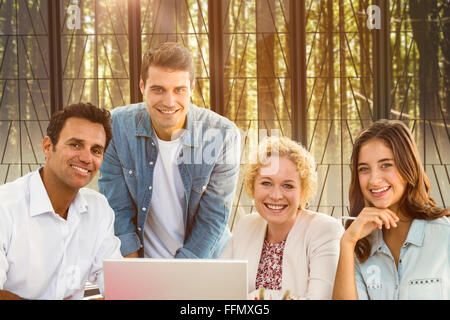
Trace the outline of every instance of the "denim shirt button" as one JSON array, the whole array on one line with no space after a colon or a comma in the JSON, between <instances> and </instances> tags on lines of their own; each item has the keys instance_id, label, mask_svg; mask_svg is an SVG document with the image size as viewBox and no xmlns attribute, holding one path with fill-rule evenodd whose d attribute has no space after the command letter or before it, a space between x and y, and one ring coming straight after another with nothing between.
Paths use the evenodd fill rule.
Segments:
<instances>
[{"instance_id":1,"label":"denim shirt button","mask_svg":"<svg viewBox=\"0 0 450 320\"><path fill-rule=\"evenodd\" d=\"M154 164L152 160L150 163L149 161L149 165L153 165Z\"/></svg>"},{"instance_id":2,"label":"denim shirt button","mask_svg":"<svg viewBox=\"0 0 450 320\"><path fill-rule=\"evenodd\" d=\"M148 189L151 190L152 188L152 186L149 186Z\"/></svg>"},{"instance_id":3,"label":"denim shirt button","mask_svg":"<svg viewBox=\"0 0 450 320\"><path fill-rule=\"evenodd\" d=\"M128 174L129 173L131 175L133 173L132 170L129 170Z\"/></svg>"},{"instance_id":4,"label":"denim shirt button","mask_svg":"<svg viewBox=\"0 0 450 320\"><path fill-rule=\"evenodd\" d=\"M202 191L205 191L207 187L205 184L203 187L202 185Z\"/></svg>"},{"instance_id":5,"label":"denim shirt button","mask_svg":"<svg viewBox=\"0 0 450 320\"><path fill-rule=\"evenodd\" d=\"M144 207L143 206L142 211L146 211L147 209L148 208Z\"/></svg>"},{"instance_id":6,"label":"denim shirt button","mask_svg":"<svg viewBox=\"0 0 450 320\"><path fill-rule=\"evenodd\" d=\"M142 230L139 226L137 229L138 231L142 231Z\"/></svg>"}]
</instances>

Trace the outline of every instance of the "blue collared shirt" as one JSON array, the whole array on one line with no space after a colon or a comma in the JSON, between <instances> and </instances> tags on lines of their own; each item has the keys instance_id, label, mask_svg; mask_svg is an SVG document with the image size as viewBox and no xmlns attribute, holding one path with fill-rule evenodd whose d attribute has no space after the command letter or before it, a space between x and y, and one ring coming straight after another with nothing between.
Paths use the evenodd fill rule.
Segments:
<instances>
[{"instance_id":1,"label":"blue collared shirt","mask_svg":"<svg viewBox=\"0 0 450 320\"><path fill-rule=\"evenodd\" d=\"M382 231L378 229L374 231L369 239L372 246L369 258L362 265L355 257L355 270L357 290L359 299L384 300L404 300L441 299L445 300L450 298L449 274L450 268L450 220L447 216L430 221L415 219L412 223L405 242L401 248L397 269L393 256L383 239Z\"/></svg>"},{"instance_id":2,"label":"blue collared shirt","mask_svg":"<svg viewBox=\"0 0 450 320\"><path fill-rule=\"evenodd\" d=\"M184 213L185 235L183 247L177 250L175 258L209 258L219 256L231 235L227 224L233 201L239 172L240 146L240 135L236 125L229 120L209 110L191 104L187 113L186 128L182 138L183 144L178 163L178 167L185 191L185 209ZM158 143L144 102L116 108L112 111L113 137L105 153L103 163L100 169L99 189L106 197L115 213L115 233L121 241L121 251L124 256L137 251L141 257L143 253L143 230L152 197L154 167L158 154Z\"/></svg>"}]
</instances>

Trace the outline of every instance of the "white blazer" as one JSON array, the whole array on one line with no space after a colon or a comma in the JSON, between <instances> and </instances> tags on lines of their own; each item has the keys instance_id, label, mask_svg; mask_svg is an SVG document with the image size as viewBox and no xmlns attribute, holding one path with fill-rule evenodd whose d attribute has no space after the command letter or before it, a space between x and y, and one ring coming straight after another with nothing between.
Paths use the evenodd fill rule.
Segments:
<instances>
[{"instance_id":1,"label":"white blazer","mask_svg":"<svg viewBox=\"0 0 450 320\"><path fill-rule=\"evenodd\" d=\"M306 210L302 210L297 217L295 223L287 237L283 255L282 270L282 293L289 289L291 296L310 299L331 299L339 256L340 240L344 230L340 222L331 216ZM256 213L243 216L240 220L231 239L221 256L225 259L233 259L248 260L248 289L250 293L255 290L257 272L268 222Z\"/></svg>"}]
</instances>

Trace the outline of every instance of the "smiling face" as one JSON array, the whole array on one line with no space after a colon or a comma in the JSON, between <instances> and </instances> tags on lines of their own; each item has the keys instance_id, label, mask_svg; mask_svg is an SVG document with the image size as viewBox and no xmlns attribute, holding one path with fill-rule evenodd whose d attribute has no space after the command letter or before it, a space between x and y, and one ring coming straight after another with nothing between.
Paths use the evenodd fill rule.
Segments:
<instances>
[{"instance_id":1,"label":"smiling face","mask_svg":"<svg viewBox=\"0 0 450 320\"><path fill-rule=\"evenodd\" d=\"M297 167L292 161L285 157L280 157L276 159L272 157L265 166L260 167L254 183L254 194L253 194L255 206L259 214L268 222L269 228L272 226L288 232L292 228L299 210L301 196L300 195L301 184L300 177ZM274 161L277 165L272 165Z\"/></svg>"},{"instance_id":2,"label":"smiling face","mask_svg":"<svg viewBox=\"0 0 450 320\"><path fill-rule=\"evenodd\" d=\"M372 139L362 145L358 157L358 177L361 190L365 199L370 204L378 208L388 208L397 212L399 202L404 194L406 185L398 170L394 160L394 156L392 151L381 139Z\"/></svg>"},{"instance_id":3,"label":"smiling face","mask_svg":"<svg viewBox=\"0 0 450 320\"><path fill-rule=\"evenodd\" d=\"M102 124L89 121L81 118L72 117L67 119L59 135L59 139L55 146L47 135L43 142L43 148L46 159L46 163L44 168L46 180L44 184L49 183L62 191L69 190L76 192L81 188L87 185L95 176L102 163L106 140L106 135Z\"/></svg>"},{"instance_id":4,"label":"smiling face","mask_svg":"<svg viewBox=\"0 0 450 320\"><path fill-rule=\"evenodd\" d=\"M140 83L140 88L145 100L147 106L147 110L150 116L152 125L160 139L165 140L170 140L173 133L184 127L186 116L189 108L190 98L194 89L194 82L191 84L189 71L172 70L154 66L150 66L148 70L148 79L144 82L141 78Z\"/></svg>"}]
</instances>

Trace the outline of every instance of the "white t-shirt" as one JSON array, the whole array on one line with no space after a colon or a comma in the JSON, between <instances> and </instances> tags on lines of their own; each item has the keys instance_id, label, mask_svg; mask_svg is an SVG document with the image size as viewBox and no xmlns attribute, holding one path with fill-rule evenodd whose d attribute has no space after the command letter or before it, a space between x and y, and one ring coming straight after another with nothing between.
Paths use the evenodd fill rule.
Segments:
<instances>
[{"instance_id":1,"label":"white t-shirt","mask_svg":"<svg viewBox=\"0 0 450 320\"><path fill-rule=\"evenodd\" d=\"M87 280L97 283L102 294L104 290L103 267L103 258L121 258L120 247L120 240L114 236L114 213L104 196L92 189L81 188L69 208L66 221L55 213L39 173L35 171L0 187L0 290L7 290L26 299L82 299L84 295L84 287Z\"/></svg>"},{"instance_id":2,"label":"white t-shirt","mask_svg":"<svg viewBox=\"0 0 450 320\"><path fill-rule=\"evenodd\" d=\"M185 233L184 213L185 207L185 192L178 166L177 159L182 147L182 136L177 139L170 141L165 141L158 139L158 143L159 151L154 170L152 185L153 189L149 212L146 219L143 238L144 244L144 257L159 258L173 258L177 250L183 246Z\"/></svg>"}]
</instances>

